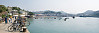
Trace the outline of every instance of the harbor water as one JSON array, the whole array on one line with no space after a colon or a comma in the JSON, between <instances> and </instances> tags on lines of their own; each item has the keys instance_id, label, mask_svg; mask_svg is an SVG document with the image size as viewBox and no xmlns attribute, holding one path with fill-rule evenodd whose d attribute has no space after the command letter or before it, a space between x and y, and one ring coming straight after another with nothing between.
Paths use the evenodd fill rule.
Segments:
<instances>
[{"instance_id":1,"label":"harbor water","mask_svg":"<svg viewBox=\"0 0 99 33\"><path fill-rule=\"evenodd\" d=\"M30 25L29 27L28 25L28 31L29 29L30 33L99 33L99 18L89 17L77 17L73 19L72 17L38 17L35 19L36 18L29 19L31 24ZM64 21L65 18L70 18L65 20L67 21Z\"/></svg>"}]
</instances>

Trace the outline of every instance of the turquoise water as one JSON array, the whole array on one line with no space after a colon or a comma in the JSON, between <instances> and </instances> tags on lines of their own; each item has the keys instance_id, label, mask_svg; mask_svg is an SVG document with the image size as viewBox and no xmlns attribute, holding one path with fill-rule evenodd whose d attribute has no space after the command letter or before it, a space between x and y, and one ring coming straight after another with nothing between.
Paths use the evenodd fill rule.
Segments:
<instances>
[{"instance_id":1,"label":"turquoise water","mask_svg":"<svg viewBox=\"0 0 99 33\"><path fill-rule=\"evenodd\" d=\"M31 24L28 28L28 29L30 32L31 33L99 33L99 18L87 17L85 18L81 17L77 17L74 19L70 17L68 17L70 18L65 21L64 20L65 17L61 17L63 18L61 19L58 17L57 16L55 20L53 17L48 17L44 18L46 17L41 18L39 17L38 19L32 18L34 19L30 19L31 23ZM49 19L48 20L48 18L49 18ZM59 19L60 19L60 20L59 21Z\"/></svg>"}]
</instances>

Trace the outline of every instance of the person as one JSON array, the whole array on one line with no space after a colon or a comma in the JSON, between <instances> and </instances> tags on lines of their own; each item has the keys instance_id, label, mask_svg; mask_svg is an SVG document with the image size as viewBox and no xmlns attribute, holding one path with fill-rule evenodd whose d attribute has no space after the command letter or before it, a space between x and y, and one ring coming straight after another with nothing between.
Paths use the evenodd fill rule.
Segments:
<instances>
[{"instance_id":1,"label":"person","mask_svg":"<svg viewBox=\"0 0 99 33\"><path fill-rule=\"evenodd\" d=\"M15 18L16 20L16 15Z\"/></svg>"},{"instance_id":2,"label":"person","mask_svg":"<svg viewBox=\"0 0 99 33\"><path fill-rule=\"evenodd\" d=\"M5 17L5 24L7 24L7 17Z\"/></svg>"},{"instance_id":3,"label":"person","mask_svg":"<svg viewBox=\"0 0 99 33\"><path fill-rule=\"evenodd\" d=\"M11 20L10 18L8 19L9 21L10 24L10 20Z\"/></svg>"},{"instance_id":4,"label":"person","mask_svg":"<svg viewBox=\"0 0 99 33\"><path fill-rule=\"evenodd\" d=\"M12 24L12 16L10 16L10 20Z\"/></svg>"}]
</instances>

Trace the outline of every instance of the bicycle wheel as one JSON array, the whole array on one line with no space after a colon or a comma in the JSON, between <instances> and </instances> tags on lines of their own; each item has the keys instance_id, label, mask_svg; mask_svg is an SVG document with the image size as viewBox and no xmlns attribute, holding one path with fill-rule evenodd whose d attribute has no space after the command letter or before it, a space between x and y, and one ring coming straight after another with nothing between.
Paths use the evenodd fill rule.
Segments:
<instances>
[{"instance_id":1,"label":"bicycle wheel","mask_svg":"<svg viewBox=\"0 0 99 33\"><path fill-rule=\"evenodd\" d=\"M12 25L10 25L9 27L8 25L8 30L9 32L13 32L13 30L14 30Z\"/></svg>"},{"instance_id":2,"label":"bicycle wheel","mask_svg":"<svg viewBox=\"0 0 99 33\"><path fill-rule=\"evenodd\" d=\"M28 22L27 20L25 23L25 26L29 26L30 24L29 20Z\"/></svg>"},{"instance_id":3,"label":"bicycle wheel","mask_svg":"<svg viewBox=\"0 0 99 33\"><path fill-rule=\"evenodd\" d=\"M22 27L19 27L19 31L22 32L23 31Z\"/></svg>"}]
</instances>

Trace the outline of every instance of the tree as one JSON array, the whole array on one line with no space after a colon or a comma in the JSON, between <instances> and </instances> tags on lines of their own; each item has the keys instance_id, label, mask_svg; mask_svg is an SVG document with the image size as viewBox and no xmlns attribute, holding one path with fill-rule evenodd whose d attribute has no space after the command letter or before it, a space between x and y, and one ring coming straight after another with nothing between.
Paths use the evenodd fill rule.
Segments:
<instances>
[{"instance_id":1,"label":"tree","mask_svg":"<svg viewBox=\"0 0 99 33\"><path fill-rule=\"evenodd\" d=\"M34 15L34 13L30 12L29 11L28 15Z\"/></svg>"},{"instance_id":2,"label":"tree","mask_svg":"<svg viewBox=\"0 0 99 33\"><path fill-rule=\"evenodd\" d=\"M3 10L2 7L1 9L0 7L0 14Z\"/></svg>"},{"instance_id":3,"label":"tree","mask_svg":"<svg viewBox=\"0 0 99 33\"><path fill-rule=\"evenodd\" d=\"M0 5L0 13L7 10L7 9L4 5Z\"/></svg>"},{"instance_id":4,"label":"tree","mask_svg":"<svg viewBox=\"0 0 99 33\"><path fill-rule=\"evenodd\" d=\"M6 16L7 15L2 15L2 18L5 18Z\"/></svg>"},{"instance_id":5,"label":"tree","mask_svg":"<svg viewBox=\"0 0 99 33\"><path fill-rule=\"evenodd\" d=\"M17 10L19 11L22 10L18 7L12 7L12 10Z\"/></svg>"},{"instance_id":6,"label":"tree","mask_svg":"<svg viewBox=\"0 0 99 33\"><path fill-rule=\"evenodd\" d=\"M63 14L61 12L57 12L57 14Z\"/></svg>"}]
</instances>

